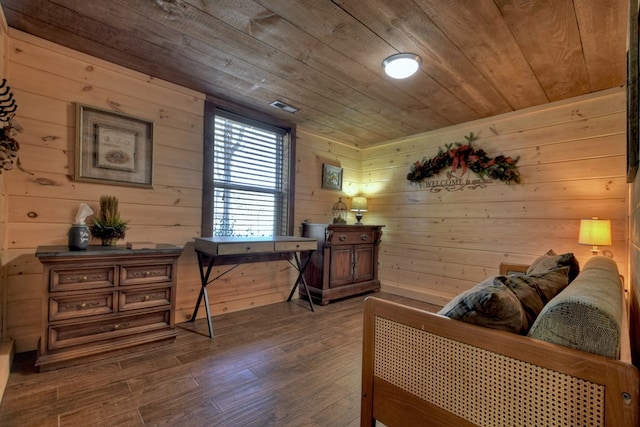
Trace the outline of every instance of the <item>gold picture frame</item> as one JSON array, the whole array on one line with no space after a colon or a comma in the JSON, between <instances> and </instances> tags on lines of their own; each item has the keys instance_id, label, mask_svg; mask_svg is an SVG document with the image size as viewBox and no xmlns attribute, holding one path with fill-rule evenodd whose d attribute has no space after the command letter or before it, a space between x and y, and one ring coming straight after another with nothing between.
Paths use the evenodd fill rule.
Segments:
<instances>
[{"instance_id":1,"label":"gold picture frame","mask_svg":"<svg viewBox=\"0 0 640 427\"><path fill-rule=\"evenodd\" d=\"M153 155L154 123L146 120L115 112L92 107L77 103L76 108L76 127L75 170L74 181L152 188L153 184Z\"/></svg>"}]
</instances>

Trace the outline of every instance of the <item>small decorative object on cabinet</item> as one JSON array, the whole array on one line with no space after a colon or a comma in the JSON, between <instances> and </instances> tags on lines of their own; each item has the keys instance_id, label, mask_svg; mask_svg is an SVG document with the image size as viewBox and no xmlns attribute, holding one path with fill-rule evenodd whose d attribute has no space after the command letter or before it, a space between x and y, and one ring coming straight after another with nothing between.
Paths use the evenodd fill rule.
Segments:
<instances>
[{"instance_id":1,"label":"small decorative object on cabinet","mask_svg":"<svg viewBox=\"0 0 640 427\"><path fill-rule=\"evenodd\" d=\"M117 240L123 239L128 228L128 222L121 218L118 206L119 205L118 198L114 196L100 196L100 209L99 216L93 219L93 223L90 228L91 235L101 240L103 246L112 246L116 245Z\"/></svg>"},{"instance_id":2,"label":"small decorative object on cabinet","mask_svg":"<svg viewBox=\"0 0 640 427\"><path fill-rule=\"evenodd\" d=\"M347 220L346 221L347 213L347 205L343 202L341 196L338 201L332 206L333 224L346 224Z\"/></svg>"},{"instance_id":3,"label":"small decorative object on cabinet","mask_svg":"<svg viewBox=\"0 0 640 427\"><path fill-rule=\"evenodd\" d=\"M83 357L149 342L172 338L176 336L174 315L177 260L183 249L176 246L159 244L155 249L132 250L122 246L112 247L90 246L84 251L69 251L66 246L42 246L37 248L36 255L44 265L43 278L44 289L42 335L39 342L36 366L42 371L63 367Z\"/></svg>"},{"instance_id":4,"label":"small decorative object on cabinet","mask_svg":"<svg viewBox=\"0 0 640 427\"><path fill-rule=\"evenodd\" d=\"M90 231L86 223L86 218L94 213L92 209L85 203L80 203L74 222L68 233L68 245L70 250L84 250L88 247L90 236Z\"/></svg>"},{"instance_id":5,"label":"small decorative object on cabinet","mask_svg":"<svg viewBox=\"0 0 640 427\"><path fill-rule=\"evenodd\" d=\"M303 236L314 238L319 242L318 250L313 254L310 263L305 272L305 277L312 299L322 305L326 305L333 300L373 291L377 291L381 288L378 278L378 252L382 234L382 225L365 225L319 224L303 223ZM304 298L308 297L302 288L299 295Z\"/></svg>"}]
</instances>

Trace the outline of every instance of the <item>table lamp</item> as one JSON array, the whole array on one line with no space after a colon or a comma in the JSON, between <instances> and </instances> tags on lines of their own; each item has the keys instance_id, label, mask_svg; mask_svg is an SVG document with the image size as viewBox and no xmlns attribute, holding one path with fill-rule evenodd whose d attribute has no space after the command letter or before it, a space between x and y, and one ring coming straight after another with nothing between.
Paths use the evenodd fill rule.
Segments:
<instances>
[{"instance_id":1,"label":"table lamp","mask_svg":"<svg viewBox=\"0 0 640 427\"><path fill-rule=\"evenodd\" d=\"M610 246L612 244L611 237L611 229L610 220L602 220L595 217L591 219L582 219L580 224L579 237L579 244L592 245L591 253L596 256L599 252L598 245L606 245Z\"/></svg>"},{"instance_id":2,"label":"table lamp","mask_svg":"<svg viewBox=\"0 0 640 427\"><path fill-rule=\"evenodd\" d=\"M358 196L357 197L353 197L352 202L351 211L356 212L356 216L357 222L355 224L360 225L362 224L361 220L363 215L362 216L362 212L368 212L367 205L367 197Z\"/></svg>"}]
</instances>

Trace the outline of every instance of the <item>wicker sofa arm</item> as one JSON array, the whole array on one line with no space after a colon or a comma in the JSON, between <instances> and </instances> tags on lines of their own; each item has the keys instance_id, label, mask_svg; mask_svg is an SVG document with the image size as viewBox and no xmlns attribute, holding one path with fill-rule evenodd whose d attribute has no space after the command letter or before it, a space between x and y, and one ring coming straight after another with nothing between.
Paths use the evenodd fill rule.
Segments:
<instances>
[{"instance_id":1,"label":"wicker sofa arm","mask_svg":"<svg viewBox=\"0 0 640 427\"><path fill-rule=\"evenodd\" d=\"M639 422L639 374L633 365L526 337L464 323L421 310L372 297L365 300L364 325L361 421L362 426L372 425L376 419L389 426L401 425L460 426L542 425L636 426Z\"/></svg>"}]
</instances>

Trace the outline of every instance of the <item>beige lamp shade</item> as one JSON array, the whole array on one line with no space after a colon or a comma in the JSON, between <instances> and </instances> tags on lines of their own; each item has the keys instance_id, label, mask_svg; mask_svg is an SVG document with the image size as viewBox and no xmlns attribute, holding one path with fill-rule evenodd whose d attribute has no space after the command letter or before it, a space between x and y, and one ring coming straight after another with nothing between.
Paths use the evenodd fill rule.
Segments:
<instances>
[{"instance_id":1,"label":"beige lamp shade","mask_svg":"<svg viewBox=\"0 0 640 427\"><path fill-rule=\"evenodd\" d=\"M597 255L599 251L598 246L600 245L611 246L611 227L610 220L604 220L596 218L590 219L583 219L580 224L579 239L578 244L592 245L592 254Z\"/></svg>"},{"instance_id":2,"label":"beige lamp shade","mask_svg":"<svg viewBox=\"0 0 640 427\"><path fill-rule=\"evenodd\" d=\"M368 198L359 196L357 197L353 197L352 202L351 211L356 211L367 212L367 199Z\"/></svg>"}]
</instances>

